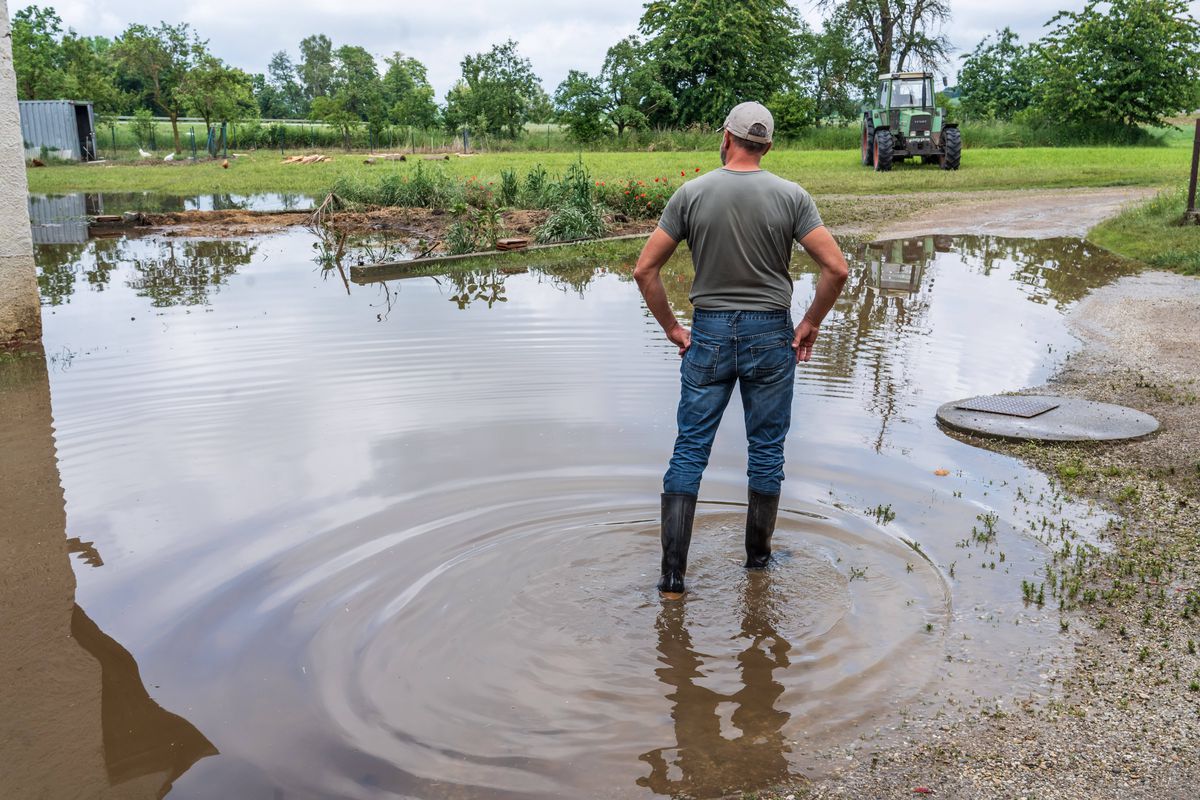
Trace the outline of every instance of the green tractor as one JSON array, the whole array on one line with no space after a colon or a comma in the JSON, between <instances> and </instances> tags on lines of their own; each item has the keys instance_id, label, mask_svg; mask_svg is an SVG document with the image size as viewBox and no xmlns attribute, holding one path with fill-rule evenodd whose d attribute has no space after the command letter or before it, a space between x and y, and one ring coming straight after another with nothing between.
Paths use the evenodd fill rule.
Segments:
<instances>
[{"instance_id":1,"label":"green tractor","mask_svg":"<svg viewBox=\"0 0 1200 800\"><path fill-rule=\"evenodd\" d=\"M958 170L961 161L962 139L957 124L945 122L941 111L935 105L932 72L894 72L880 75L879 106L864 112L862 135L862 164L878 171L889 171L895 161L919 157L923 164L939 164L943 170Z\"/></svg>"}]
</instances>

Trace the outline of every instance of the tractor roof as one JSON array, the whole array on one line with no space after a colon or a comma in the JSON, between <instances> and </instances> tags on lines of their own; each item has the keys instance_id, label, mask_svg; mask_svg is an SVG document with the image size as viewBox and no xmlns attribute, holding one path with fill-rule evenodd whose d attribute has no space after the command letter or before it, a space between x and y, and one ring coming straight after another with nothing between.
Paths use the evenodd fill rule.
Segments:
<instances>
[{"instance_id":1,"label":"tractor roof","mask_svg":"<svg viewBox=\"0 0 1200 800\"><path fill-rule=\"evenodd\" d=\"M928 78L933 78L933 72L893 72L878 75L880 80L899 79Z\"/></svg>"}]
</instances>

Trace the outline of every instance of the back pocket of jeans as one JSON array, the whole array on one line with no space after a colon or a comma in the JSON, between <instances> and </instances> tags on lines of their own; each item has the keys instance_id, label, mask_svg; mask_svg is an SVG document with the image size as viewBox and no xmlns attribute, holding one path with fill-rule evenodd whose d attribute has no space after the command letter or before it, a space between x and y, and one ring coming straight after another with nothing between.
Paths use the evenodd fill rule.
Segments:
<instances>
[{"instance_id":1,"label":"back pocket of jeans","mask_svg":"<svg viewBox=\"0 0 1200 800\"><path fill-rule=\"evenodd\" d=\"M775 377L781 377L794 367L796 355L792 347L792 339L785 335L778 338L771 337L768 343L751 347L751 353L752 365L751 374L754 378L763 379L769 379Z\"/></svg>"},{"instance_id":2,"label":"back pocket of jeans","mask_svg":"<svg viewBox=\"0 0 1200 800\"><path fill-rule=\"evenodd\" d=\"M719 355L720 346L700 343L693 339L683 358L681 368L684 375L695 383L702 385L712 381L715 377Z\"/></svg>"}]
</instances>

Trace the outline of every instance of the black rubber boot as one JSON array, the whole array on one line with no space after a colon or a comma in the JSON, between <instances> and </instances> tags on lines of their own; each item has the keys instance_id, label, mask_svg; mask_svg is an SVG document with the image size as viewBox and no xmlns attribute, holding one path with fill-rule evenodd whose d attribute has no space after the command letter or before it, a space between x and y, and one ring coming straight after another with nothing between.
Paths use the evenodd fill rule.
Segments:
<instances>
[{"instance_id":1,"label":"black rubber boot","mask_svg":"<svg viewBox=\"0 0 1200 800\"><path fill-rule=\"evenodd\" d=\"M658 584L659 591L668 594L680 594L684 592L684 576L686 569L697 497L693 495L662 493L661 498L661 509L662 575Z\"/></svg>"},{"instance_id":2,"label":"black rubber boot","mask_svg":"<svg viewBox=\"0 0 1200 800\"><path fill-rule=\"evenodd\" d=\"M745 543L747 555L746 569L763 569L767 567L771 552L771 540L775 527L780 495L765 495L750 489L745 534Z\"/></svg>"}]
</instances>

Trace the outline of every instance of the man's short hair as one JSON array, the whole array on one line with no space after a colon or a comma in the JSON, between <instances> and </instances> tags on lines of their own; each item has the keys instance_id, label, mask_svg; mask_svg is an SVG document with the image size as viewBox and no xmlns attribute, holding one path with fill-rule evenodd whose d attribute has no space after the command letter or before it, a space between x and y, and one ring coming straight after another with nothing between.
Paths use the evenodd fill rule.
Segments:
<instances>
[{"instance_id":1,"label":"man's short hair","mask_svg":"<svg viewBox=\"0 0 1200 800\"><path fill-rule=\"evenodd\" d=\"M731 137L737 145L741 149L752 155L760 155L766 152L770 143L757 142L739 137L731 133ZM756 123L751 125L748 131L750 135L763 137L767 134L765 126L760 123Z\"/></svg>"}]
</instances>

